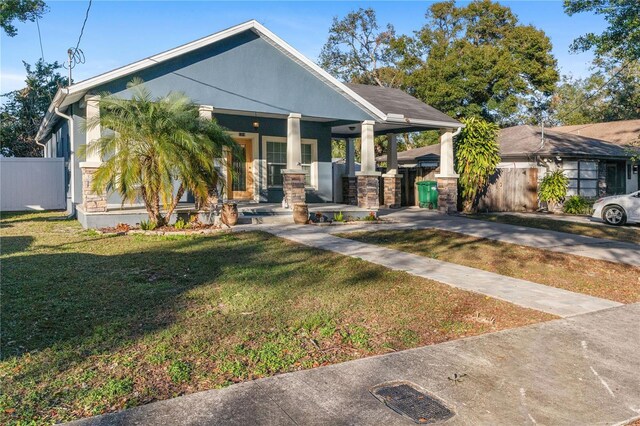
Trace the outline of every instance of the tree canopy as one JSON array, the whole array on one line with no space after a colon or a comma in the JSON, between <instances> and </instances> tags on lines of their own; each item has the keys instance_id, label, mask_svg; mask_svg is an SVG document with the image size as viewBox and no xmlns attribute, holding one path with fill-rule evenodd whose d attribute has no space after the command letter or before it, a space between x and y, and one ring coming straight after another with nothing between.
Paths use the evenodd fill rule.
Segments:
<instances>
[{"instance_id":1,"label":"tree canopy","mask_svg":"<svg viewBox=\"0 0 640 426\"><path fill-rule=\"evenodd\" d=\"M47 10L47 7L43 0L2 0L0 3L0 26L8 36L13 37L17 35L17 28L12 24L16 20L23 22L29 21L33 22L38 18L42 17Z\"/></svg>"},{"instance_id":2,"label":"tree canopy","mask_svg":"<svg viewBox=\"0 0 640 426\"><path fill-rule=\"evenodd\" d=\"M365 9L361 8L356 11L352 11L342 19L334 17L327 41L322 49L319 60L321 66L340 79L350 82L383 86L394 86L398 83L397 78L399 73L394 68L394 52L389 45L395 34L393 25L387 24L385 29L381 30L376 18L375 11L371 8Z\"/></svg>"},{"instance_id":3,"label":"tree canopy","mask_svg":"<svg viewBox=\"0 0 640 426\"><path fill-rule=\"evenodd\" d=\"M416 34L415 39L404 42L403 61L400 66L404 67L407 74L406 89L427 103L454 117L468 117L477 116L503 125L511 124L514 116L529 96L537 92L551 95L559 78L556 61L551 52L552 44L544 32L532 26L520 24L510 8L488 0L476 0L465 6L458 6L451 0L431 5L426 15L427 22Z\"/></svg>"},{"instance_id":4,"label":"tree canopy","mask_svg":"<svg viewBox=\"0 0 640 426\"><path fill-rule=\"evenodd\" d=\"M603 16L609 25L601 35L590 32L576 39L572 45L572 50L577 51L593 50L597 57L613 57L622 62L640 60L640 1L636 0L564 0L565 12L569 15L590 12Z\"/></svg>"},{"instance_id":5,"label":"tree canopy","mask_svg":"<svg viewBox=\"0 0 640 426\"><path fill-rule=\"evenodd\" d=\"M67 78L63 77L57 70L61 68L60 63L46 63L41 59L33 66L23 61L27 75L24 88L10 92L4 95L7 99L4 105L0 106L0 147L2 155L24 157L42 155L42 150L34 141L41 121L52 99L59 87L67 85Z\"/></svg>"}]
</instances>

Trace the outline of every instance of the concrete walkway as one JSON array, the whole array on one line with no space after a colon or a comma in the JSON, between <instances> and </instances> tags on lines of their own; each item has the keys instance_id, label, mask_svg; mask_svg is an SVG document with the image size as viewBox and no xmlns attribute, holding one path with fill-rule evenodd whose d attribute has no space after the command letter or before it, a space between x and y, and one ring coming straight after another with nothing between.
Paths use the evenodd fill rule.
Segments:
<instances>
[{"instance_id":1,"label":"concrete walkway","mask_svg":"<svg viewBox=\"0 0 640 426\"><path fill-rule=\"evenodd\" d=\"M269 226L261 229L283 238L309 246L358 258L395 270L405 271L410 274L444 283L458 288L486 295L525 307L542 311L563 317L581 314L622 305L620 303L585 295L477 269L429 258L376 245L359 242L334 236L322 231L326 228L305 225Z\"/></svg>"},{"instance_id":2,"label":"concrete walkway","mask_svg":"<svg viewBox=\"0 0 640 426\"><path fill-rule=\"evenodd\" d=\"M78 425L312 425L409 425L414 424L397 414L371 395L369 389L381 383L400 380L412 382L442 399L456 414L447 425L609 425L622 424L640 416L640 303L588 314L480 336L268 378L155 403L114 414L81 420ZM449 379L456 373L465 376L460 382Z\"/></svg>"},{"instance_id":3,"label":"concrete walkway","mask_svg":"<svg viewBox=\"0 0 640 426\"><path fill-rule=\"evenodd\" d=\"M325 232L333 233L355 231L366 229L423 229L432 228L455 232L477 237L575 255L640 267L640 245L636 244L541 229L465 218L460 216L447 216L428 212L422 209L415 209L411 208L394 211L386 211L384 217L395 222L393 223L374 225L357 225L326 227Z\"/></svg>"}]
</instances>

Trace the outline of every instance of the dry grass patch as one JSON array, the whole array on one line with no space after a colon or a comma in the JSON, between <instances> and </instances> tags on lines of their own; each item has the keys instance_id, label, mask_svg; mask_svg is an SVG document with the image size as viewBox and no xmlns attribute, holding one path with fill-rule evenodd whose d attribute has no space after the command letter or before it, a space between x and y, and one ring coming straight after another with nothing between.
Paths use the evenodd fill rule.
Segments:
<instances>
[{"instance_id":1,"label":"dry grass patch","mask_svg":"<svg viewBox=\"0 0 640 426\"><path fill-rule=\"evenodd\" d=\"M598 238L608 239L639 244L640 244L640 227L630 225L619 227L605 225L582 223L578 223L560 220L548 219L543 217L537 218L523 217L514 215L502 214L498 215L486 214L466 216L470 218L500 223L543 229L581 235Z\"/></svg>"},{"instance_id":2,"label":"dry grass patch","mask_svg":"<svg viewBox=\"0 0 640 426\"><path fill-rule=\"evenodd\" d=\"M494 241L441 230L428 229L409 231L379 231L363 233L348 233L340 236L363 242L382 245L403 251L521 279L625 303L640 302L640 268L631 266L528 247Z\"/></svg>"},{"instance_id":3,"label":"dry grass patch","mask_svg":"<svg viewBox=\"0 0 640 426\"><path fill-rule=\"evenodd\" d=\"M525 325L548 319L552 316L394 271L356 259L304 247L258 232L207 236L106 236L82 230L75 221L49 221L56 214L18 214L3 216L1 226L2 296L0 382L0 424L60 422L117 410L196 391L226 386L232 383Z\"/></svg>"}]
</instances>

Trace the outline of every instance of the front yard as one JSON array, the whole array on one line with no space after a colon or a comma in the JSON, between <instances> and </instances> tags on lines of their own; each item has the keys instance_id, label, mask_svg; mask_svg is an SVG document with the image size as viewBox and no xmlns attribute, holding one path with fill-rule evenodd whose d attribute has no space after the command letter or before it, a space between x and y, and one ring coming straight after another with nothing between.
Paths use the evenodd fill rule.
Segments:
<instances>
[{"instance_id":1,"label":"front yard","mask_svg":"<svg viewBox=\"0 0 640 426\"><path fill-rule=\"evenodd\" d=\"M640 302L640 268L577 256L478 238L457 233L431 229L410 231L383 231L346 233L339 236L371 244L378 244L399 250L521 279L625 303Z\"/></svg>"},{"instance_id":2,"label":"front yard","mask_svg":"<svg viewBox=\"0 0 640 426\"><path fill-rule=\"evenodd\" d=\"M211 236L106 236L82 230L76 221L52 220L58 213L4 215L1 222L2 306L0 424L58 422L113 411L201 390L223 387L236 382L489 332L551 319L552 316L339 255L310 249L261 233L222 233Z\"/></svg>"},{"instance_id":3,"label":"front yard","mask_svg":"<svg viewBox=\"0 0 640 426\"><path fill-rule=\"evenodd\" d=\"M508 224L576 234L599 238L609 239L640 244L640 227L631 225L617 227L604 224L588 223L578 223L542 217L525 217L507 214L479 214L477 215L468 215L469 218Z\"/></svg>"}]
</instances>

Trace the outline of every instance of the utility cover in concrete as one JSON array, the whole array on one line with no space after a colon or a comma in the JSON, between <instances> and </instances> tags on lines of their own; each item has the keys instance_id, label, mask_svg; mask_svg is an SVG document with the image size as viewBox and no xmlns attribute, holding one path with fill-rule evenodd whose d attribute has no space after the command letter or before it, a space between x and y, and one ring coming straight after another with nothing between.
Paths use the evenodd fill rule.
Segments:
<instances>
[{"instance_id":1,"label":"utility cover in concrete","mask_svg":"<svg viewBox=\"0 0 640 426\"><path fill-rule=\"evenodd\" d=\"M433 397L418 389L416 385L411 384L407 382L396 382L378 385L370 391L374 396L398 413L420 424L433 424L441 422L453 417L454 413Z\"/></svg>"}]
</instances>

